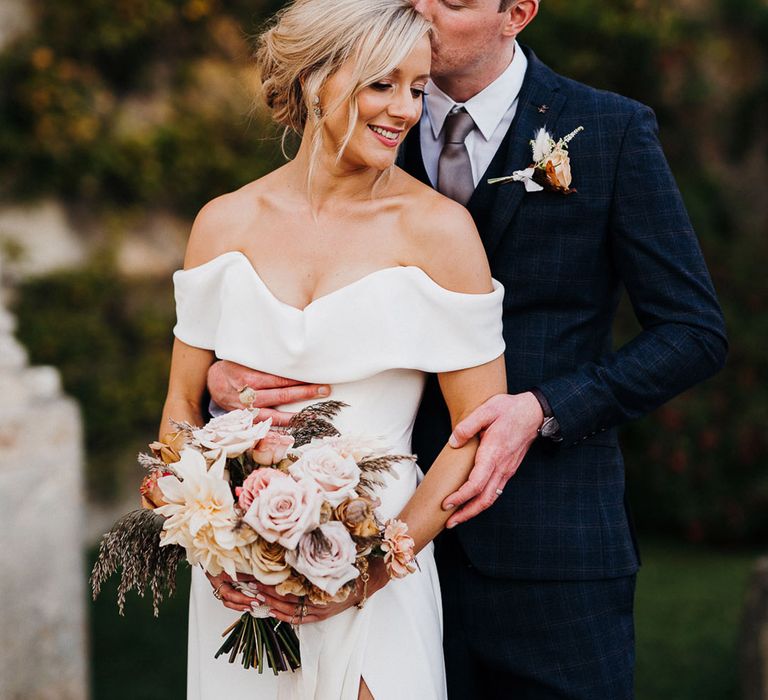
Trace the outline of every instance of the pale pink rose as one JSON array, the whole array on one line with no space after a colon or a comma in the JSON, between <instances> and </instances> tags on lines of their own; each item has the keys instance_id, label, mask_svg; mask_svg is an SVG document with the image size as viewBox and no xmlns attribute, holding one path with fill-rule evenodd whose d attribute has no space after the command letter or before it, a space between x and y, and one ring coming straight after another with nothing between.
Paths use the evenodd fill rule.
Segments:
<instances>
[{"instance_id":1,"label":"pale pink rose","mask_svg":"<svg viewBox=\"0 0 768 700\"><path fill-rule=\"evenodd\" d=\"M284 459L289 449L293 446L294 440L292 436L274 431L269 431L266 436L259 441L254 448L251 453L253 460L258 464L265 466L272 466Z\"/></svg>"},{"instance_id":2,"label":"pale pink rose","mask_svg":"<svg viewBox=\"0 0 768 700\"><path fill-rule=\"evenodd\" d=\"M277 469L267 468L260 468L253 471L245 480L242 487L236 487L235 491L240 506L245 513L249 509L256 495L260 491L274 478L291 478Z\"/></svg>"},{"instance_id":3,"label":"pale pink rose","mask_svg":"<svg viewBox=\"0 0 768 700\"><path fill-rule=\"evenodd\" d=\"M271 419L253 424L259 410L241 409L226 413L211 420L203 428L193 431L193 436L197 443L206 449L206 457L217 458L222 452L228 458L238 457L251 448L268 433L271 423Z\"/></svg>"},{"instance_id":4,"label":"pale pink rose","mask_svg":"<svg viewBox=\"0 0 768 700\"><path fill-rule=\"evenodd\" d=\"M320 514L323 498L315 483L307 480L299 482L289 477L279 478L273 476L266 485L257 492L243 520L267 542L278 542L287 549L294 549L303 535L317 527L320 522Z\"/></svg>"},{"instance_id":5,"label":"pale pink rose","mask_svg":"<svg viewBox=\"0 0 768 700\"><path fill-rule=\"evenodd\" d=\"M356 558L356 546L343 524L336 521L331 521L308 533L302 537L296 550L286 552L286 562L298 572L304 575L313 585L332 596L336 594L343 585L356 578L360 573L354 565Z\"/></svg>"},{"instance_id":6,"label":"pale pink rose","mask_svg":"<svg viewBox=\"0 0 768 700\"><path fill-rule=\"evenodd\" d=\"M347 434L349 435L327 436L320 438L313 438L309 443L291 450L294 455L300 456L306 452L322 446L330 446L343 457L351 457L357 464L366 458L386 452L385 447L380 439L361 435Z\"/></svg>"},{"instance_id":7,"label":"pale pink rose","mask_svg":"<svg viewBox=\"0 0 768 700\"><path fill-rule=\"evenodd\" d=\"M323 493L323 497L334 507L338 505L348 498L356 496L355 489L359 482L361 472L354 459L350 456L344 457L330 445L322 444L313 449L302 452L300 458L290 466L289 472L297 480L311 480L315 482Z\"/></svg>"},{"instance_id":8,"label":"pale pink rose","mask_svg":"<svg viewBox=\"0 0 768 700\"><path fill-rule=\"evenodd\" d=\"M407 524L400 520L392 519L386 522L381 548L385 553L385 565L391 578L402 578L416 571L415 556L414 552L415 546L414 540L409 536Z\"/></svg>"}]
</instances>

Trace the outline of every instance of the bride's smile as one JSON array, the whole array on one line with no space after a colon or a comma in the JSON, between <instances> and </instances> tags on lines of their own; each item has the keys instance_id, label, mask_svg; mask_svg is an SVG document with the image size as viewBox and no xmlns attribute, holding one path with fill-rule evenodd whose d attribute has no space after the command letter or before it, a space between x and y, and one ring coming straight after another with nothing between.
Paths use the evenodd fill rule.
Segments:
<instances>
[{"instance_id":1,"label":"bride's smile","mask_svg":"<svg viewBox=\"0 0 768 700\"><path fill-rule=\"evenodd\" d=\"M398 147L410 129L419 121L422 111L425 86L429 78L431 55L430 41L425 35L398 66L388 74L363 87L351 98L347 97L350 84L354 84L355 60L348 60L326 82L319 96L320 109L329 109L321 123L327 145L326 154L341 170L367 168L383 171L394 164ZM356 103L356 109L350 110L350 98ZM350 134L350 116L356 120Z\"/></svg>"}]
</instances>

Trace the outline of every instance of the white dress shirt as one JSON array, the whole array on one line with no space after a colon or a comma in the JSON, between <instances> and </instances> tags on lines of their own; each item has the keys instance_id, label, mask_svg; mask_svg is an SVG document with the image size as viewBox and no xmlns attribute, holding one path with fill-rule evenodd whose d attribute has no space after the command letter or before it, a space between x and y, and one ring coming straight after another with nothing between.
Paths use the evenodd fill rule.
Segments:
<instances>
[{"instance_id":1,"label":"white dress shirt","mask_svg":"<svg viewBox=\"0 0 768 700\"><path fill-rule=\"evenodd\" d=\"M465 142L471 161L475 187L490 164L513 120L517 109L519 93L523 83L528 63L526 56L516 42L513 59L503 73L484 89L464 103L457 103L442 91L431 80L427 85L424 109L420 124L420 139L422 156L427 173L433 186L437 186L438 162L444 139L443 128L446 117L451 111L464 107L477 125L468 136Z\"/></svg>"}]
</instances>

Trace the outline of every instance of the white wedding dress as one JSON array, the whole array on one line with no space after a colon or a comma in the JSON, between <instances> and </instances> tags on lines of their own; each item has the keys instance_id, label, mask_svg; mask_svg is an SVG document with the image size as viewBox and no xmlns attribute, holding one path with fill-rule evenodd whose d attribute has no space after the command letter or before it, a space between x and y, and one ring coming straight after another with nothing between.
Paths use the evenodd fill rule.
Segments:
<instances>
[{"instance_id":1,"label":"white wedding dress","mask_svg":"<svg viewBox=\"0 0 768 700\"><path fill-rule=\"evenodd\" d=\"M392 453L410 454L411 433L427 372L444 372L483 364L503 354L501 315L503 288L496 282L492 294L455 293L438 285L419 267L384 268L311 302L303 311L278 300L265 285L244 253L229 251L196 268L174 273L177 314L176 337L190 345L215 351L216 357L301 381L332 384L331 398L349 404L334 422L342 433L379 437ZM275 678L268 668L263 675L213 655L222 642L221 633L240 615L226 608L212 596L211 586L199 568L193 569L190 609L188 663L188 700L356 700L361 677L377 700L435 700L446 697L444 672L440 591L431 544L418 555L420 570L404 579L391 581L360 610L354 607L323 622L299 626L302 668ZM416 488L422 473L412 462L399 465L399 479L388 477L378 512L382 519L397 516ZM291 404L285 409L296 410L308 404Z\"/></svg>"}]
</instances>

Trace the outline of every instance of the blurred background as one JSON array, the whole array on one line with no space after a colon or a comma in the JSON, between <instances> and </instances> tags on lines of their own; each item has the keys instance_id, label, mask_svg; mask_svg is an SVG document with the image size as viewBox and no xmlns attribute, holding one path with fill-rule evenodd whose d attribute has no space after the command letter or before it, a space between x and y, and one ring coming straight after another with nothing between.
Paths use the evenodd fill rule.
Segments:
<instances>
[{"instance_id":1,"label":"blurred background","mask_svg":"<svg viewBox=\"0 0 768 700\"><path fill-rule=\"evenodd\" d=\"M0 253L5 300L18 320L17 336L35 364L59 368L65 391L79 402L85 425L88 560L92 562L98 537L120 513L134 507L140 476L134 454L155 435L165 391L174 314L170 274L180 266L190 222L203 203L267 172L282 161L278 135L255 100L250 40L266 17L283 3L257 0L0 0ZM748 578L768 536L768 395L764 389L768 375L768 274L768 0L543 0L540 15L520 39L559 73L645 102L657 111L664 146L702 243L728 321L731 349L726 371L623 431L629 490L644 558L637 600L638 698L717 700L739 697L741 619ZM155 621L146 601L130 598L126 618L117 617L113 588L88 607L92 698L183 698L185 681L186 593L184 586ZM617 344L637 331L631 311L622 309Z\"/></svg>"}]
</instances>

